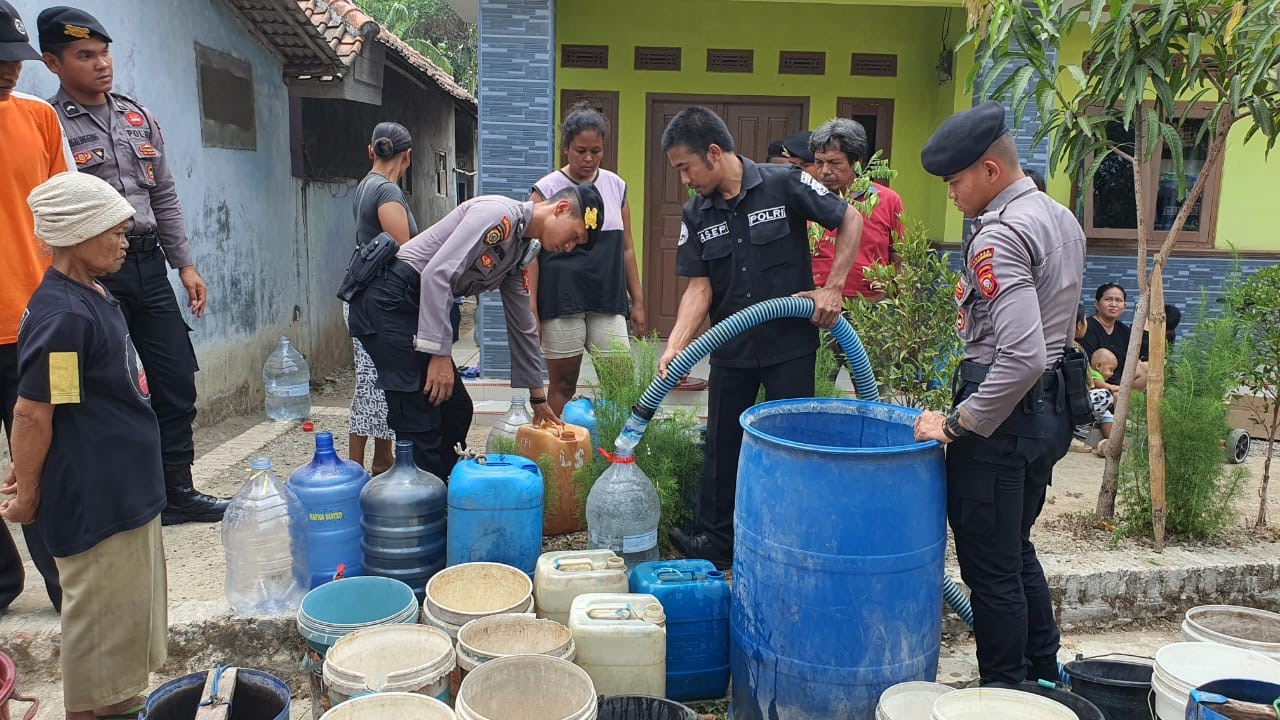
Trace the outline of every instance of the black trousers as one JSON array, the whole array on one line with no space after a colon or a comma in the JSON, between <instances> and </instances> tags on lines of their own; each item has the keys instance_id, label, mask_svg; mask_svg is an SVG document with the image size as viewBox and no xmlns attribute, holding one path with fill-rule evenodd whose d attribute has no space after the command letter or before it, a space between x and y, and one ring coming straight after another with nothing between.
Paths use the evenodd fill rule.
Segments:
<instances>
[{"instance_id":1,"label":"black trousers","mask_svg":"<svg viewBox=\"0 0 1280 720\"><path fill-rule=\"evenodd\" d=\"M980 679L985 683L1044 679L1056 681L1059 635L1047 582L1029 533L1043 507L1054 464L1066 454L1071 440L1071 421L1050 388L1049 392L1034 390L991 438L968 435L950 443L946 454L949 523L952 529L962 578L970 590ZM976 391L977 383L961 383L956 402Z\"/></svg>"},{"instance_id":2,"label":"black trousers","mask_svg":"<svg viewBox=\"0 0 1280 720\"><path fill-rule=\"evenodd\" d=\"M452 397L437 407L432 405L423 393L427 370L432 356L415 350L412 343L417 331L419 308L419 275L403 262L395 261L365 288L355 294L349 305L348 326L352 335L361 341L377 369L379 385L385 392L388 408L388 426L396 432L397 440L413 441L415 464L446 481L457 460L454 445L465 445L473 414L473 405L457 367L453 366L454 382Z\"/></svg>"},{"instance_id":3,"label":"black trousers","mask_svg":"<svg viewBox=\"0 0 1280 720\"><path fill-rule=\"evenodd\" d=\"M4 611L21 593L25 584L25 574L21 555L5 523L0 520L0 612ZM11 434L19 381L17 344L0 344L0 415L7 439ZM34 525L25 525L22 529L26 545L36 567L44 579L46 590L55 609L60 612L62 597L57 567L42 538Z\"/></svg>"},{"instance_id":4,"label":"black trousers","mask_svg":"<svg viewBox=\"0 0 1280 720\"><path fill-rule=\"evenodd\" d=\"M737 368L712 365L709 376L709 408L704 466L701 480L697 516L697 531L705 533L717 549L730 557L733 547L733 520L739 459L743 432L739 420L740 414L755 404L759 389L763 384L766 400L808 397L813 396L816 355L811 352L799 358L766 367L752 368Z\"/></svg>"},{"instance_id":5,"label":"black trousers","mask_svg":"<svg viewBox=\"0 0 1280 720\"><path fill-rule=\"evenodd\" d=\"M147 253L128 253L123 267L117 272L99 279L119 302L134 345L144 366L151 395L151 404L159 423L162 457L166 474L189 467L194 459L192 424L196 416L196 393L195 374L198 368L187 326L170 283L164 254L159 248Z\"/></svg>"}]
</instances>

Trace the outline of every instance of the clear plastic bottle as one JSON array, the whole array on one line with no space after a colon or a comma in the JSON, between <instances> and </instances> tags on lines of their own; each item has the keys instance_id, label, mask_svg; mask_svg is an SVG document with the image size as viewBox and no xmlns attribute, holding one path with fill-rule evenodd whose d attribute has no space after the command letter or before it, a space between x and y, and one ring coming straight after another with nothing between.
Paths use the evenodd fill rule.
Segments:
<instances>
[{"instance_id":1,"label":"clear plastic bottle","mask_svg":"<svg viewBox=\"0 0 1280 720\"><path fill-rule=\"evenodd\" d=\"M625 560L628 574L636 564L660 559L657 534L661 511L659 497L653 483L635 462L634 455L620 453L610 457L611 465L594 484L587 499L588 549L610 549Z\"/></svg>"},{"instance_id":2,"label":"clear plastic bottle","mask_svg":"<svg viewBox=\"0 0 1280 720\"><path fill-rule=\"evenodd\" d=\"M517 438L517 432L520 426L531 422L531 413L526 404L523 396L516 395L512 397L511 404L507 413L492 425L486 444L486 453L510 452L510 448L499 448L499 438L509 439L513 448Z\"/></svg>"},{"instance_id":3,"label":"clear plastic bottle","mask_svg":"<svg viewBox=\"0 0 1280 720\"><path fill-rule=\"evenodd\" d=\"M225 595L233 611L241 615L273 615L295 611L309 588L305 539L306 513L301 503L291 490L275 476L269 458L259 458L252 461L250 477L232 499L226 511L221 528L226 561Z\"/></svg>"},{"instance_id":4,"label":"clear plastic bottle","mask_svg":"<svg viewBox=\"0 0 1280 720\"><path fill-rule=\"evenodd\" d=\"M300 421L308 417L311 409L309 365L303 356L292 348L288 337L282 336L279 340L277 347L268 358L263 368L263 381L265 392L265 410L267 419L278 422Z\"/></svg>"}]
</instances>

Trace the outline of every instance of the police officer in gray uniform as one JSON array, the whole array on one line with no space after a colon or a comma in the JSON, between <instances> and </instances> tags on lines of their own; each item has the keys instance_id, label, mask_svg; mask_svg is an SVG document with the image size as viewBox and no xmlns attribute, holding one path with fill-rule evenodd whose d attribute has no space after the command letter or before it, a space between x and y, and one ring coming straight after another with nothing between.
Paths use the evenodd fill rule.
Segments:
<instances>
[{"instance_id":1,"label":"police officer in gray uniform","mask_svg":"<svg viewBox=\"0 0 1280 720\"><path fill-rule=\"evenodd\" d=\"M980 679L983 684L1057 679L1058 632L1046 580L1029 537L1032 526L1042 508L1054 465L1067 451L1071 438L1071 400L1083 391L1083 367L1062 362L1072 342L1085 256L1085 234L1072 212L1043 193L1023 174L1002 105L988 102L948 118L921 150L924 170L945 180L954 204L973 221L973 232L964 245L962 275L956 290L958 332L964 343L964 359L957 374L953 409L947 416L925 410L915 423L915 438L947 443L948 514L963 580L971 591Z\"/></svg>"},{"instance_id":2,"label":"police officer in gray uniform","mask_svg":"<svg viewBox=\"0 0 1280 720\"><path fill-rule=\"evenodd\" d=\"M512 357L512 388L529 388L535 421L561 422L549 407L543 382L544 366L524 269L540 252L567 252L595 241L603 222L603 204L599 192L590 183L568 188L539 203L521 202L498 196L480 196L463 203L438 222L403 245L378 268L370 282L350 295L349 329L361 341L373 361L388 404L388 424L399 440L412 440L416 465L446 479L456 460L454 445L465 442L473 407L452 358L453 332L449 317L454 298L500 288Z\"/></svg>"},{"instance_id":3,"label":"police officer in gray uniform","mask_svg":"<svg viewBox=\"0 0 1280 720\"><path fill-rule=\"evenodd\" d=\"M229 501L195 491L190 474L194 453L192 430L195 413L197 364L186 324L169 281L166 264L178 270L193 317L202 317L206 303L206 287L194 263L173 178L168 167L163 138L157 120L143 105L126 96L112 92L113 66L109 47L111 38L96 18L80 9L57 6L42 11L37 20L39 40L46 66L59 77L61 88L50 101L60 117L78 171L93 174L113 185L137 211L127 230L129 246L123 269L100 280L118 301L149 379L152 405L159 422L167 498L161 521L165 524L220 521Z\"/></svg>"}]
</instances>

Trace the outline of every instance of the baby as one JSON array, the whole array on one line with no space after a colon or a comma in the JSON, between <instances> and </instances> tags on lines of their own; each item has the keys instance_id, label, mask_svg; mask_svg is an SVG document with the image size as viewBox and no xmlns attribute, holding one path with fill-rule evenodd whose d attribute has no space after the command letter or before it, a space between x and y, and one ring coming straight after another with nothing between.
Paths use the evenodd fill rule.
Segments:
<instances>
[{"instance_id":1,"label":"baby","mask_svg":"<svg viewBox=\"0 0 1280 720\"><path fill-rule=\"evenodd\" d=\"M1090 382L1090 398L1095 418L1099 424L1103 438L1109 438L1113 423L1114 395L1120 388L1107 382L1117 369L1118 360L1112 351L1105 348L1100 348L1091 355Z\"/></svg>"}]
</instances>

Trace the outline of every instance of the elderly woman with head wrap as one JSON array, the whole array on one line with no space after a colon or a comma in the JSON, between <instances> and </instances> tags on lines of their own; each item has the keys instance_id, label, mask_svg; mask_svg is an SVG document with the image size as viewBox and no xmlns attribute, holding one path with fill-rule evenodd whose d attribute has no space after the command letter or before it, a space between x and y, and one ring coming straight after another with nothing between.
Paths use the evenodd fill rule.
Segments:
<instances>
[{"instance_id":1,"label":"elderly woman with head wrap","mask_svg":"<svg viewBox=\"0 0 1280 720\"><path fill-rule=\"evenodd\" d=\"M61 658L66 718L136 715L151 672L165 660L167 640L167 592L160 515L166 501L157 421L150 404L146 376L115 298L95 279L121 268L128 245L124 231L135 210L108 183L87 174L62 173L38 186L28 195L37 237L52 250L52 264L29 301L18 333L19 385L12 439L13 465L1 489L10 497L0 504L0 515L13 523L35 524L55 559L64 590Z\"/></svg>"}]
</instances>

